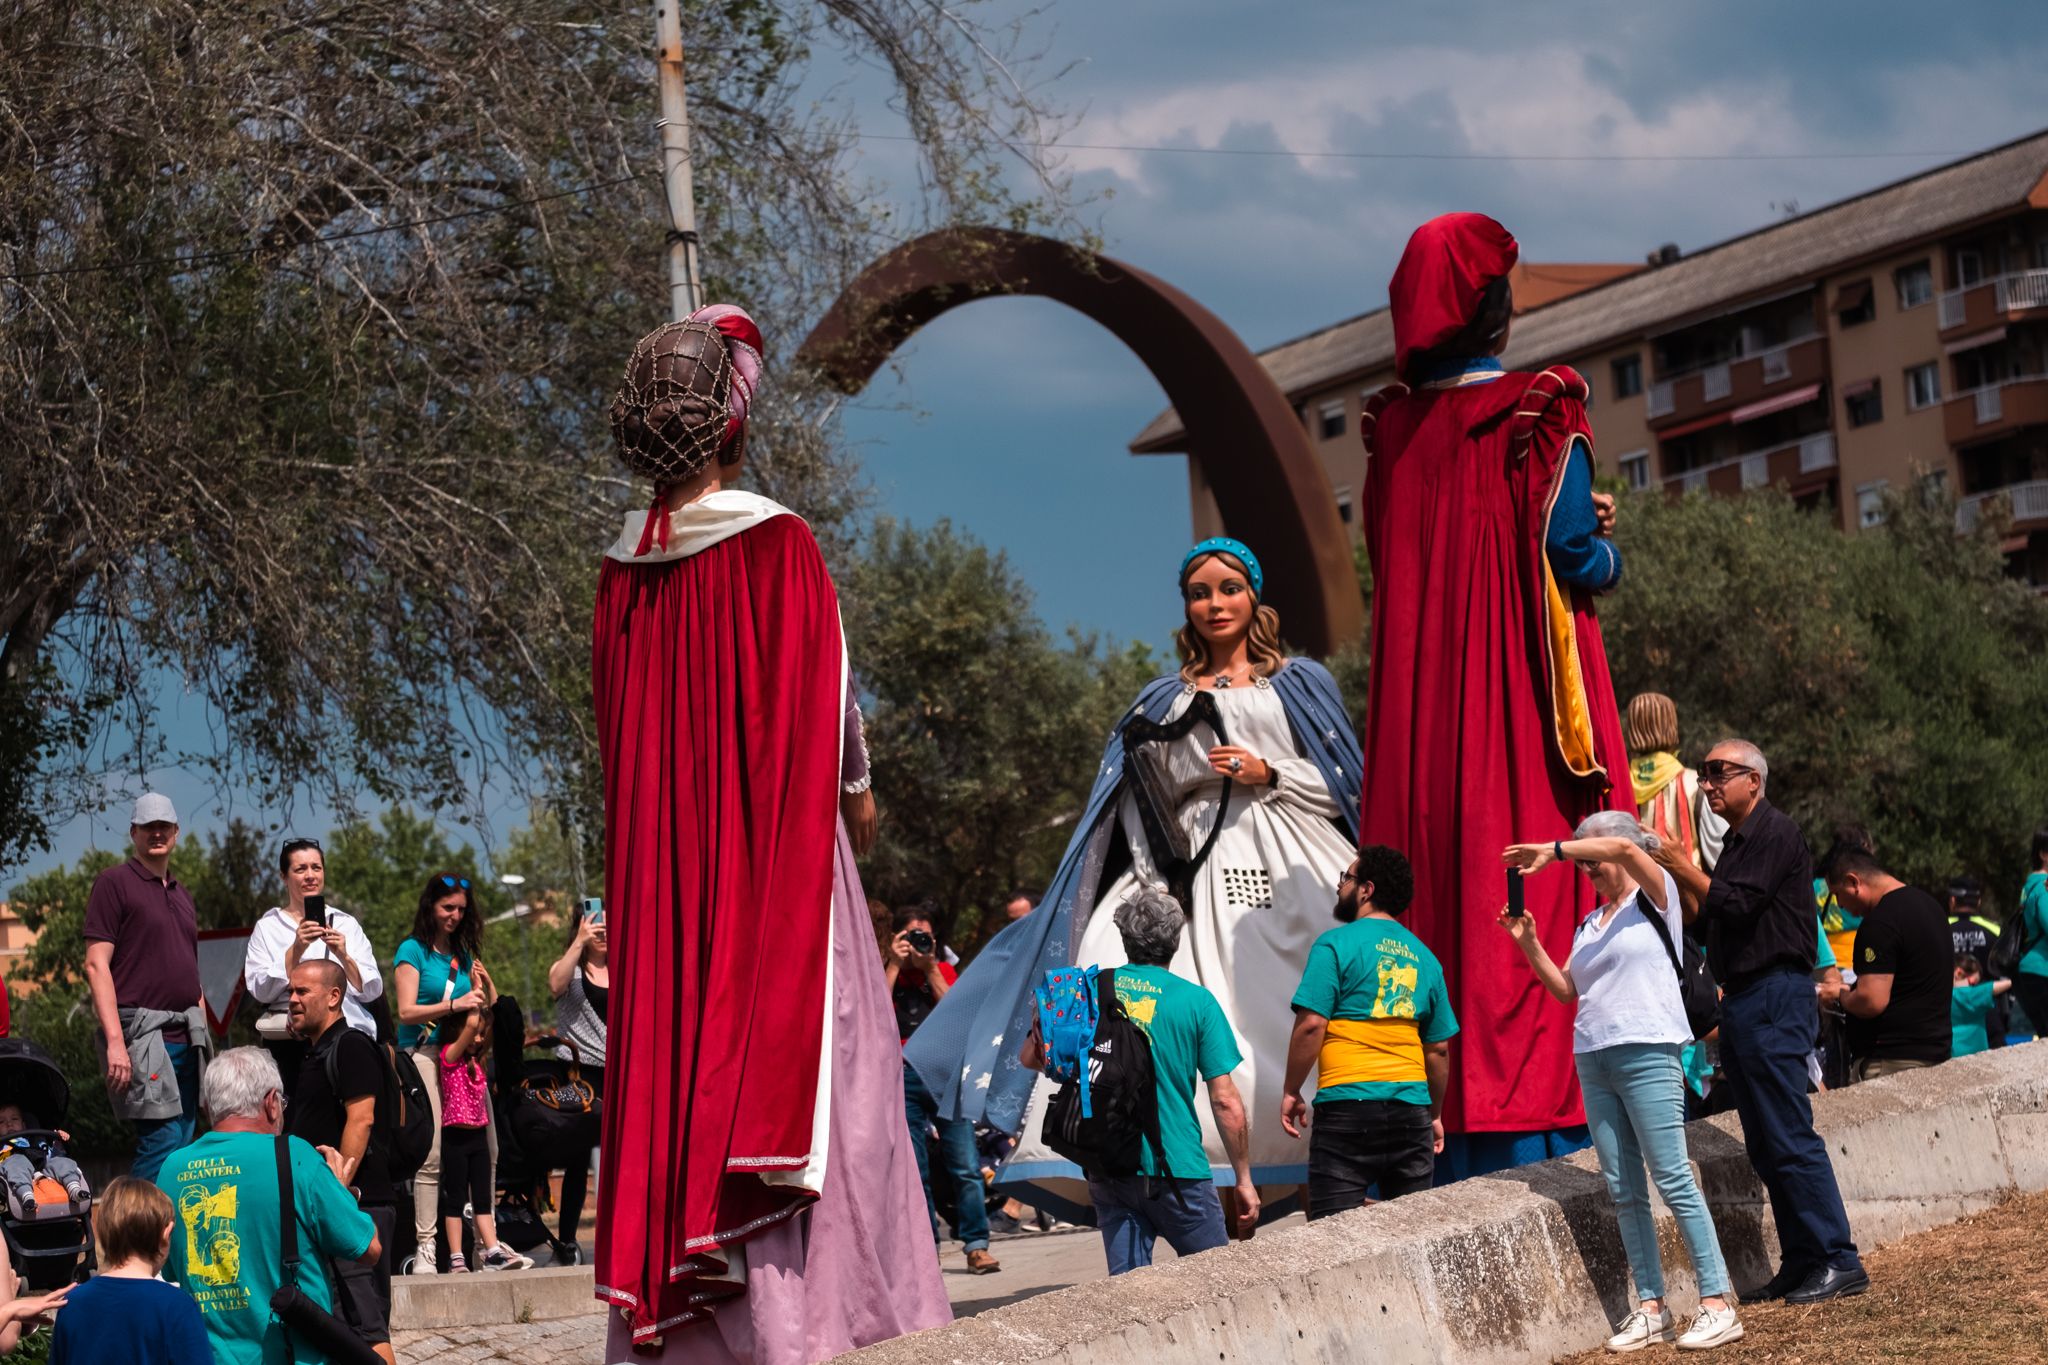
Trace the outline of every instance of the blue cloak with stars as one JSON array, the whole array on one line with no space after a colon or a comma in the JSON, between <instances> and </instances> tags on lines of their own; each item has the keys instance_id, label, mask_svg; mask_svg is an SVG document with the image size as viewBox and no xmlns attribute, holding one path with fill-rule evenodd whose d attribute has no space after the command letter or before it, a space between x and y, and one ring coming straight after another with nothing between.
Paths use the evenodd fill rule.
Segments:
<instances>
[{"instance_id":1,"label":"blue cloak with stars","mask_svg":"<svg viewBox=\"0 0 2048 1365\"><path fill-rule=\"evenodd\" d=\"M1142 690L1130 712L1111 735L1081 819L1049 887L1034 912L1006 927L984 947L904 1047L904 1056L929 1087L943 1116L984 1122L1014 1135L1020 1128L1036 1076L1017 1057L1031 1025L1034 990L1046 971L1072 965L1072 947L1094 906L1113 842L1123 838L1116 812L1124 787L1122 729L1134 716L1163 721L1184 685L1178 674L1156 678ZM1345 831L1355 842L1360 808L1361 748L1334 679L1320 663L1297 657L1269 679L1283 704L1300 752L1315 764L1337 803Z\"/></svg>"}]
</instances>

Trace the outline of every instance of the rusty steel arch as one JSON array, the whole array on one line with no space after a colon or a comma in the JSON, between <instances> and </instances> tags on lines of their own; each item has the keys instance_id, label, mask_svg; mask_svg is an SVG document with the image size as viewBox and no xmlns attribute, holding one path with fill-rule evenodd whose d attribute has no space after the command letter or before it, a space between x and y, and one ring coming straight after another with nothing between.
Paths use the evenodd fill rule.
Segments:
<instances>
[{"instance_id":1,"label":"rusty steel arch","mask_svg":"<svg viewBox=\"0 0 2048 1365\"><path fill-rule=\"evenodd\" d=\"M921 327L957 306L983 297L1020 295L1053 299L1089 317L1121 340L1159 381L1187 433L1187 449L1214 493L1227 530L1253 547L1264 563L1268 600L1280 613L1288 640L1320 656L1362 635L1364 615L1348 541L1324 474L1286 397L1257 358L1220 319L1173 286L1124 263L1047 238L997 228L941 230L907 243L874 262L848 287L799 348L798 361L815 366L838 391L856 395L897 349Z\"/></svg>"}]
</instances>

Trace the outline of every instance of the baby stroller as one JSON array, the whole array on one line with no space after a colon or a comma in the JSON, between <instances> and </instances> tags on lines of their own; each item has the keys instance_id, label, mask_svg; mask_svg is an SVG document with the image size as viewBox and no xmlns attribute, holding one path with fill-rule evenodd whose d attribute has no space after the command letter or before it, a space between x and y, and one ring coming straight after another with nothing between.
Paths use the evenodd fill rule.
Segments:
<instances>
[{"instance_id":1,"label":"baby stroller","mask_svg":"<svg viewBox=\"0 0 2048 1365\"><path fill-rule=\"evenodd\" d=\"M575 1263L576 1249L549 1234L544 1219L553 1207L548 1191L551 1171L568 1168L583 1169L588 1151L598 1143L601 1098L581 1075L580 1063L553 1058L552 1048L565 1045L574 1054L574 1044L551 1033L508 1032L499 1034L502 1046L497 1053L495 1116L499 1141L497 1222L501 1239L525 1254L547 1244L557 1264ZM527 1055L530 1049L544 1052L539 1058Z\"/></svg>"},{"instance_id":2,"label":"baby stroller","mask_svg":"<svg viewBox=\"0 0 2048 1365\"><path fill-rule=\"evenodd\" d=\"M89 1221L90 1195L75 1200L59 1181L40 1176L35 1182L33 1211L26 1208L11 1190L6 1191L0 1213L0 1233L5 1235L9 1257L26 1290L47 1294L69 1282L86 1280L96 1269L95 1244ZM17 1105L36 1122L53 1126L25 1130L12 1138L39 1168L49 1155L64 1156L64 1143L56 1130L68 1122L70 1086L54 1060L25 1037L0 1037L0 1104Z\"/></svg>"}]
</instances>

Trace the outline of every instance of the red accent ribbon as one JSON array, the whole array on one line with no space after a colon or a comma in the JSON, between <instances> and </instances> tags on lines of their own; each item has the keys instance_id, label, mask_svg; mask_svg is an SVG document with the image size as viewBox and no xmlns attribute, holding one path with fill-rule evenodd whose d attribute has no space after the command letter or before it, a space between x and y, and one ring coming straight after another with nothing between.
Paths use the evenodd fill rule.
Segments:
<instances>
[{"instance_id":1,"label":"red accent ribbon","mask_svg":"<svg viewBox=\"0 0 2048 1365\"><path fill-rule=\"evenodd\" d=\"M650 506L640 539L634 553L636 558L647 554L651 546L657 544L664 552L668 548L671 525L670 514L663 492L657 491Z\"/></svg>"}]
</instances>

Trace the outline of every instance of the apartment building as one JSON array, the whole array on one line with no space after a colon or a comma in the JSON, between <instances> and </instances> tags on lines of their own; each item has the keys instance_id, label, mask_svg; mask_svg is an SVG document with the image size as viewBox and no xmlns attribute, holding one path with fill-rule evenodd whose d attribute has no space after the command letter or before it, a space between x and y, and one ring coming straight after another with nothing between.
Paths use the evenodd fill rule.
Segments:
<instances>
[{"instance_id":1,"label":"apartment building","mask_svg":"<svg viewBox=\"0 0 2048 1365\"><path fill-rule=\"evenodd\" d=\"M1885 490L1932 478L1956 491L1960 527L1972 527L1991 498L2009 502L2014 520L2006 546L2013 573L2048 588L2048 130L1687 255L1663 246L1642 265L1520 265L1515 278L1517 315L1503 361L1512 369L1566 362L1588 379L1599 469L1638 488L1725 493L1778 484L1804 504L1835 507L1847 532L1878 523ZM1392 322L1384 307L1263 352L1261 358L1291 400L1327 473L1340 516L1359 535L1355 504L1364 474L1357 419L1364 399L1394 379ZM1137 456L1184 450L1186 433L1168 409L1129 444ZM1191 520L1198 539L1222 530L1213 495L1190 461Z\"/></svg>"}]
</instances>

